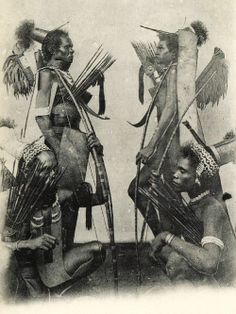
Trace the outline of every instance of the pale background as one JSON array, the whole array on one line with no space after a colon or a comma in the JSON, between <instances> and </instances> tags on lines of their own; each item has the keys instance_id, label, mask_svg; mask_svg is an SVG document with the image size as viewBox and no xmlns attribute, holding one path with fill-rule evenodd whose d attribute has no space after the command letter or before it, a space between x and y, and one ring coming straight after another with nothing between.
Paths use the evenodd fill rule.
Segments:
<instances>
[{"instance_id":1,"label":"pale background","mask_svg":"<svg viewBox=\"0 0 236 314\"><path fill-rule=\"evenodd\" d=\"M37 27L51 30L68 21L69 25L64 28L68 31L74 43L75 53L74 63L71 68L71 73L76 77L95 50L99 44L103 43L106 50L110 51L117 60L106 75L106 89L107 115L112 119L108 121L94 121L95 128L98 136L105 148L105 160L112 190L115 218L116 241L130 241L134 239L134 216L133 203L126 194L129 183L136 173L135 156L139 148L142 130L134 128L128 125L127 121L137 122L147 108L138 103L138 70L140 63L130 43L133 40L157 40L155 33L139 28L140 24L173 32L195 20L203 20L209 31L209 40L199 51L199 73L211 59L215 45L222 48L229 62L230 69L229 86L227 97L215 108L209 107L201 116L205 135L208 144L212 144L222 139L226 132L232 129L232 124L235 120L233 112L234 106L235 89L232 79L236 73L235 38L233 33L235 12L234 1L185 1L172 0L162 1L155 0L143 1L130 1L126 0L114 1L109 0L65 1L46 0L16 1L1 1L2 5L0 16L1 41L0 50L1 59L4 60L11 50L14 42L14 30L23 19L33 19ZM1 116L10 116L16 120L19 130L22 126L28 103L24 100L15 100L13 96L6 93L5 87L2 83L0 87L1 97ZM94 217L99 239L106 242L107 238L100 208L94 208ZM83 211L81 210L81 224L77 230L77 241L95 238L94 232L84 232ZM235 169L230 165L223 173L224 186L232 188L233 173ZM36 44L26 55L34 67L33 51L41 46ZM96 96L92 104L96 107ZM97 91L91 90L96 95ZM225 175L230 171L230 176Z\"/></svg>"},{"instance_id":2,"label":"pale background","mask_svg":"<svg viewBox=\"0 0 236 314\"><path fill-rule=\"evenodd\" d=\"M142 30L138 26L142 24L173 32L182 27L186 16L186 26L193 20L202 20L208 26L210 37L208 43L200 49L199 58L199 71L205 66L212 55L214 46L220 46L225 52L230 64L230 75L228 95L218 108L210 109L204 113L203 121L205 133L209 144L220 140L228 130L232 129L232 124L235 119L234 103L235 91L233 79L236 72L235 39L235 9L234 0L228 1L211 0L167 1L150 0L142 1L126 0L114 1L110 0L102 1L53 1L31 0L26 1L0 0L1 7L0 18L0 51L1 61L5 59L13 44L13 34L16 26L24 19L34 19L37 26L47 29L52 29L69 20L70 24L68 29L75 46L76 56L72 71L76 75L81 69L81 64L85 63L92 54L97 44L104 43L107 49L118 59L107 76L106 92L108 109L107 113L112 119L108 122L96 122L97 132L105 148L105 157L113 193L117 240L133 240L133 228L134 224L133 205L126 193L127 187L135 172L134 158L140 144L141 131L131 128L125 120L137 121L145 110L138 104L137 95L137 74L139 62L130 44L131 39L155 39L154 33ZM11 308L1 307L2 313L54 313L55 310L59 313L73 312L88 313L149 313L153 311L160 313L202 313L235 313L235 291L230 290L209 292L203 289L195 291L185 289L161 294L152 298L135 299L122 297L111 301L102 300L86 299L79 303L69 300L59 303L56 309L55 304L34 306L19 306ZM17 102L6 94L4 86L0 84L1 100L1 115L10 115L16 119L20 126L26 104ZM234 168L230 165L224 172L224 184L232 193ZM98 222L101 238L105 237L103 224ZM78 238L86 238L89 234L78 233Z\"/></svg>"}]
</instances>

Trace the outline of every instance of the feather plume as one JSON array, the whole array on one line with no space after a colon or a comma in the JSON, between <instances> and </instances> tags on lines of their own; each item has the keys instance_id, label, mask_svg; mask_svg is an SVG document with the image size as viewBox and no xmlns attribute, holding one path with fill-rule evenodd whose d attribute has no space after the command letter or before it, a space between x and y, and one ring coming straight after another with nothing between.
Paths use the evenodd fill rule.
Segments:
<instances>
[{"instance_id":1,"label":"feather plume","mask_svg":"<svg viewBox=\"0 0 236 314\"><path fill-rule=\"evenodd\" d=\"M235 132L233 131L235 130L229 130L231 131L227 132L223 138L223 140L227 140L234 139L236 136Z\"/></svg>"},{"instance_id":2,"label":"feather plume","mask_svg":"<svg viewBox=\"0 0 236 314\"><path fill-rule=\"evenodd\" d=\"M26 21L23 21L17 29L16 28L15 34L17 41L20 42L21 46L24 47L25 50L28 49L33 42L32 35L35 25L33 21L29 20L24 20Z\"/></svg>"},{"instance_id":3,"label":"feather plume","mask_svg":"<svg viewBox=\"0 0 236 314\"><path fill-rule=\"evenodd\" d=\"M205 25L200 21L195 21L191 23L191 25L194 30L197 37L197 46L201 46L207 41L208 37L208 31Z\"/></svg>"},{"instance_id":4,"label":"feather plume","mask_svg":"<svg viewBox=\"0 0 236 314\"><path fill-rule=\"evenodd\" d=\"M225 98L224 97L227 92L228 84L228 67L225 58L224 54L220 48L214 48L214 54L211 60L199 76L196 81L196 93L201 88L212 74L215 73L213 77L210 81L197 97L197 104L198 108L203 109L207 108L205 107L210 103L218 105L221 97Z\"/></svg>"},{"instance_id":5,"label":"feather plume","mask_svg":"<svg viewBox=\"0 0 236 314\"><path fill-rule=\"evenodd\" d=\"M19 96L23 96L27 98L28 98L29 94L31 93L34 81L34 76L30 68L25 69L22 65L18 56L19 55L13 54L8 57L5 62L3 66L4 75L3 80L3 81L6 86L8 92L10 86L13 90L14 96L19 99Z\"/></svg>"}]
</instances>

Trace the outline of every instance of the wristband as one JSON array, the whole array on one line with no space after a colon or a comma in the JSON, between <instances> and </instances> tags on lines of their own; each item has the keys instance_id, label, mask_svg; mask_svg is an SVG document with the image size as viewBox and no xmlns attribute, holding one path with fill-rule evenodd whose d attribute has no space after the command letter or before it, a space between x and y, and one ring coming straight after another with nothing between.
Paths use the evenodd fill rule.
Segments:
<instances>
[{"instance_id":1,"label":"wristband","mask_svg":"<svg viewBox=\"0 0 236 314\"><path fill-rule=\"evenodd\" d=\"M164 240L167 245L170 245L175 236L176 235L174 235L170 233L169 232L165 238L165 240Z\"/></svg>"},{"instance_id":2,"label":"wristband","mask_svg":"<svg viewBox=\"0 0 236 314\"><path fill-rule=\"evenodd\" d=\"M18 251L19 251L19 247L18 246L21 241L22 240L18 240L16 243L15 250Z\"/></svg>"}]
</instances>

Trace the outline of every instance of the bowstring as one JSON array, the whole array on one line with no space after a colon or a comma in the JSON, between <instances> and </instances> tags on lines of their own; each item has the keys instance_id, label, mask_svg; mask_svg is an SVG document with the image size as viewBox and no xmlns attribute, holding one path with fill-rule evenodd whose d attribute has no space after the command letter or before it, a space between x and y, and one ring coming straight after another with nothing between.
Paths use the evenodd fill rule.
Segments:
<instances>
[{"instance_id":1,"label":"bowstring","mask_svg":"<svg viewBox=\"0 0 236 314\"><path fill-rule=\"evenodd\" d=\"M140 176L141 166L141 161L139 161L137 166L137 170L135 182L135 199L134 203L135 207L135 237L136 255L137 259L138 277L138 281L140 285L142 281L142 270L141 266L139 249L138 232L138 209L137 205L138 197L138 192ZM146 136L149 119L153 110L154 106L154 101L155 101L161 87L170 69L173 64L173 62L172 61L166 70L163 74L162 78L154 96L148 109L146 120L143 131L143 134L141 142L141 150L144 146ZM146 220L144 218L142 229L140 240L143 240L143 237L145 229ZM173 120L175 116L174 114L170 122L164 131L162 135L166 133L166 132ZM148 211L146 209L146 215L144 216L148 215ZM142 241L140 241L140 244L142 244Z\"/></svg>"},{"instance_id":2,"label":"bowstring","mask_svg":"<svg viewBox=\"0 0 236 314\"><path fill-rule=\"evenodd\" d=\"M72 129L70 121L67 110L65 104L65 97L63 93L62 94L62 89L59 84L60 93L62 98L64 109L66 113L66 115L69 125L70 129ZM91 163L89 159L88 160L88 164L91 175L91 176L94 186L96 186L96 182L94 172L93 174ZM108 228L105 219L103 210L101 205L100 204L100 209L101 209L104 222L107 234L108 236ZM81 165L78 165L79 171L82 179L85 181L85 176L83 176L80 166ZM96 234L95 234L97 241L98 239L98 238Z\"/></svg>"},{"instance_id":3,"label":"bowstring","mask_svg":"<svg viewBox=\"0 0 236 314\"><path fill-rule=\"evenodd\" d=\"M109 233L107 223L105 219L104 212L102 207L100 204L99 208L100 207L102 214L104 222L105 225L108 238L109 238ZM91 174L92 180L93 180L93 184L96 185L95 178L95 176L92 169L91 162L89 161L88 163Z\"/></svg>"},{"instance_id":4,"label":"bowstring","mask_svg":"<svg viewBox=\"0 0 236 314\"><path fill-rule=\"evenodd\" d=\"M62 92L62 88L61 88L60 84L58 84L63 103L64 109L66 113L66 118L67 118L70 129L72 129L70 121L67 110L65 104L65 96ZM88 157L88 164L90 172L91 177L93 182L94 187L96 188L96 184L95 175L92 169L91 163ZM109 240L109 233L107 223L105 219L104 212L101 204L100 207L99 205L101 211L105 227L106 233ZM98 243L99 242L99 238L98 235L95 221L93 217L92 218L92 223L95 236L95 237ZM107 271L106 266L105 264L104 271L105 277L107 282L108 282ZM85 176L83 176L80 166L79 164L78 167L82 179L85 181Z\"/></svg>"},{"instance_id":5,"label":"bowstring","mask_svg":"<svg viewBox=\"0 0 236 314\"><path fill-rule=\"evenodd\" d=\"M91 163L89 159L88 160L88 164L92 180L93 182L95 188L96 186L96 184L95 175L92 169ZM100 207L102 214L104 222L105 228L107 233L108 239L109 237L108 228L105 218L102 206L100 204ZM72 129L69 119L69 117L67 113L66 108L65 109L66 113L69 124L70 125L70 129ZM85 181L85 177L83 178L82 173L80 166L79 165L79 169L81 176L83 179ZM63 98L63 106L64 104L64 95L62 96ZM95 234L97 241L98 239L98 238L96 234ZM82 80L83 76L81 73L81 78ZM74 81L72 77L71 77L73 81Z\"/></svg>"},{"instance_id":6,"label":"bowstring","mask_svg":"<svg viewBox=\"0 0 236 314\"><path fill-rule=\"evenodd\" d=\"M91 130L95 135L95 132L92 124L86 111L83 112L82 107L81 110L73 94L70 89L65 82L65 80L58 70L56 68L52 68L55 72L74 102L74 104L80 114L80 110L81 112L81 118L83 122L87 132L87 133ZM107 217L109 225L110 242L111 244L112 258L115 253L116 256L116 251L114 251L115 247L114 234L114 225L112 219L113 219L112 206L111 195L109 185L107 186L108 198L108 202L105 203L105 205L107 213ZM118 292L118 280L117 263L116 258L115 256L112 260L113 264L114 282L115 291ZM96 151L92 149L95 164L96 164L97 158ZM102 163L105 172L104 174L106 178L107 176L105 166L103 162Z\"/></svg>"},{"instance_id":7,"label":"bowstring","mask_svg":"<svg viewBox=\"0 0 236 314\"><path fill-rule=\"evenodd\" d=\"M33 83L32 92L30 99L29 107L26 115L25 122L21 138L25 138L26 134L26 131L29 120L30 113L32 105L34 95L35 91L36 83L36 79L38 79L37 74L36 72L35 77L35 79Z\"/></svg>"}]
</instances>

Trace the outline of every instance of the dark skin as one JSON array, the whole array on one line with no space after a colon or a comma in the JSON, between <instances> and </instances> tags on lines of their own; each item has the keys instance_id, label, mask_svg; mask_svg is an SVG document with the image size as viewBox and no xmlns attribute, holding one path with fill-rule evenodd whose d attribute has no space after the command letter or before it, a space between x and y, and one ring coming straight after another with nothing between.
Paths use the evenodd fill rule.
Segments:
<instances>
[{"instance_id":1,"label":"dark skin","mask_svg":"<svg viewBox=\"0 0 236 314\"><path fill-rule=\"evenodd\" d=\"M54 248L57 242L56 238L52 236L45 233L42 236L32 239L21 241L18 246L19 249L24 248L28 248L32 250L39 249L48 250ZM44 151L40 153L36 156L36 160L38 160L42 166L45 171L49 171L57 166L57 162L55 156L52 151ZM90 151L94 148L100 149L100 153L102 152L100 147L100 143L96 137L95 138L92 132L88 136L88 147ZM69 190L59 190L58 193L59 202L61 203L72 196L73 192ZM101 193L100 189L97 189L96 193L92 195L92 205L94 206L99 204L99 200L103 197L96 194ZM80 206L86 206L86 203L85 203ZM12 248L15 247L13 243Z\"/></svg>"},{"instance_id":2,"label":"dark skin","mask_svg":"<svg viewBox=\"0 0 236 314\"><path fill-rule=\"evenodd\" d=\"M166 125L173 115L176 108L176 104L171 101L169 101L167 96L167 101L163 110L160 118L158 122L158 126L155 131L148 145L143 148L139 152L136 157L136 164L140 161L145 164L148 160L153 154L160 139L164 129L166 128ZM175 56L172 52L170 52L165 41L159 41L156 51L156 59L163 68L168 66ZM169 85L173 86L170 92L174 93L174 83L175 75L174 71L172 70L173 73L170 76L168 84ZM148 72L149 76L153 74L154 69L149 65Z\"/></svg>"},{"instance_id":3,"label":"dark skin","mask_svg":"<svg viewBox=\"0 0 236 314\"><path fill-rule=\"evenodd\" d=\"M77 277L81 277L92 272L104 261L105 257L105 251L101 244L97 241L93 241L91 242L79 245L65 252L64 256L64 260L65 270L72 276L75 272ZM6 246L12 250L20 250L25 249L36 250L40 249L46 251L53 249L58 244L58 240L53 236L49 234L45 233L38 237L30 239L25 240L21 240L17 242L12 242L6 243ZM37 155L36 160L40 161L45 171L48 171L56 166L57 162L56 163L55 155L50 151L44 151ZM99 152L102 153L99 142L91 132L88 136L88 147L91 151L94 148L98 149ZM59 203L63 203L65 200L69 199L72 195L72 191L68 190L64 190L60 189L57 193L58 195ZM102 195L102 191L97 188L96 193L92 194L92 206L96 205L101 204ZM86 206L87 204L84 197L80 206Z\"/></svg>"},{"instance_id":4,"label":"dark skin","mask_svg":"<svg viewBox=\"0 0 236 314\"><path fill-rule=\"evenodd\" d=\"M67 71L70 67L73 60L73 53L74 55L73 45L71 39L67 36L61 36L61 44L59 48L55 51L53 53L49 62L48 61L48 66L56 67L62 70ZM54 79L50 71L43 71L40 76L40 89L37 94L36 103L36 107L42 108L48 106L53 82ZM60 150L60 142L57 138L52 128L52 123L49 116L37 116L36 120L44 136L57 157Z\"/></svg>"},{"instance_id":5,"label":"dark skin","mask_svg":"<svg viewBox=\"0 0 236 314\"><path fill-rule=\"evenodd\" d=\"M177 118L177 110L176 97L177 93L176 88L176 68L174 67L170 69L170 71L166 78L166 87L161 88L157 105L159 114L158 115L158 125L148 145L139 151L136 157L136 163L140 162L145 163L140 172L139 186L146 186L151 175L152 170L156 170L163 152L163 146L160 148L160 142L165 130L169 129L169 125ZM156 57L161 67L165 68L169 65L171 61L175 60L176 56L173 52L170 52L165 41L160 41L157 48ZM148 224L155 236L160 232L161 227L156 213L151 204L149 207L149 214L146 219ZM138 193L137 206L144 217L146 217L146 210L148 202L145 196ZM136 178L134 178L130 184L128 191L130 197L135 201L135 184ZM169 221L165 218L164 224L170 225Z\"/></svg>"},{"instance_id":6,"label":"dark skin","mask_svg":"<svg viewBox=\"0 0 236 314\"><path fill-rule=\"evenodd\" d=\"M204 247L200 247L185 241L178 237L174 237L170 244L170 247L179 254L185 258L188 264L201 273L208 275L212 275L217 271L217 267L221 256L221 249L216 244L212 243L205 244ZM210 197L202 202L202 208L196 208L195 211L197 216L203 221L204 227L204 236L212 236L221 239L222 237L222 223L224 219L224 210L220 203L213 197ZM181 158L178 162L177 168L173 176L172 185L176 192L190 192L193 186L196 178L196 172L189 159L185 158ZM160 251L166 244L165 240L169 232L165 231L158 234L152 242L151 245L151 256L155 257L155 254Z\"/></svg>"},{"instance_id":7,"label":"dark skin","mask_svg":"<svg viewBox=\"0 0 236 314\"><path fill-rule=\"evenodd\" d=\"M42 152L38 157L42 163L44 163L46 167L54 166L55 162L59 155L60 149L60 140L54 131L52 126L52 122L48 114L43 116L37 116L36 120L46 140L53 152ZM73 61L73 56L74 52L72 40L67 36L61 36L61 44L59 48L55 51L54 51L48 64L50 66L56 67L64 71L67 71ZM51 71L42 71L40 77L40 89L37 94L36 103L36 107L43 108L49 104L52 87L55 79ZM97 137L92 133L87 134L88 143L88 147L91 151L94 148L96 148L98 154L103 154L103 148ZM72 191L68 190L58 190L59 199L63 201L68 198L72 195ZM97 198L96 194L102 192L97 190L93 197L93 206L101 203L100 198ZM78 130L79 128L79 120L78 122Z\"/></svg>"},{"instance_id":8,"label":"dark skin","mask_svg":"<svg viewBox=\"0 0 236 314\"><path fill-rule=\"evenodd\" d=\"M73 56L74 52L72 40L67 36L61 36L61 44L59 48L55 51L54 51L50 60L48 63L48 66L56 67L64 71L68 71L73 61ZM49 104L50 96L53 83L55 79L51 72L46 70L41 72L40 79L40 89L37 94L36 103L36 107L43 108ZM45 138L54 152L57 157L60 150L60 142L52 128L52 123L49 116L46 115L42 116L37 116L36 120ZM96 141L96 145L97 147L101 146L97 138L93 135L89 133L89 140ZM98 78L102 80L102 75Z\"/></svg>"},{"instance_id":9,"label":"dark skin","mask_svg":"<svg viewBox=\"0 0 236 314\"><path fill-rule=\"evenodd\" d=\"M67 251L64 256L64 260L65 270L72 276L76 271L76 276L82 276L93 271L104 261L105 255L104 249L98 241L95 241L81 245L80 245ZM40 115L35 118L47 143L51 150L42 152L36 157L44 167L45 171L52 168L56 167L60 149L60 141L57 136L52 127L52 123L49 115ZM61 42L60 46L57 50L52 52L52 56L47 65L59 68L60 70L67 71L70 67L73 60L73 56L74 52L73 47L73 43L69 37L63 35L61 38ZM36 108L44 108L49 106L52 88L55 78L52 73L52 71L46 70L40 71L39 84L39 89L36 96ZM54 248L57 243L57 239L53 236L46 233L34 239L23 240L18 243L17 248L22 249L26 248L32 250L41 249L47 251ZM98 154L103 154L103 149L101 144L93 132L92 133L87 134L87 145L90 151L95 148ZM70 200L73 193L71 190L59 189L57 192L58 198L63 210L68 210L68 208L64 208L62 205L65 200ZM103 203L102 192L97 183L96 193L92 194L92 206ZM85 206L87 205L85 196L80 201L80 206ZM11 249L16 250L16 243L11 243Z\"/></svg>"}]
</instances>

